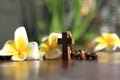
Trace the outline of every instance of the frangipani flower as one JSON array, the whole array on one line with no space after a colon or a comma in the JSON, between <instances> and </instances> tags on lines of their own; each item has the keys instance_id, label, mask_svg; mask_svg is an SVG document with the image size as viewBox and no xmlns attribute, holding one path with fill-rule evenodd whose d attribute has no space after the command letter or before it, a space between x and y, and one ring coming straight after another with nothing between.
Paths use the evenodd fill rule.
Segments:
<instances>
[{"instance_id":1,"label":"frangipani flower","mask_svg":"<svg viewBox=\"0 0 120 80\"><path fill-rule=\"evenodd\" d=\"M22 61L26 59L38 59L39 58L38 49L38 44L35 42L28 42L28 39L26 31L24 27L20 27L17 29L16 30L14 34L14 40L10 40L6 42L3 48L0 52L1 57L2 55L5 56L11 55L12 56L11 59L17 61Z\"/></svg>"},{"instance_id":2,"label":"frangipani flower","mask_svg":"<svg viewBox=\"0 0 120 80\"><path fill-rule=\"evenodd\" d=\"M58 38L61 38L63 36L59 33L51 33L49 37L41 43L39 51L39 54L41 54L45 55L45 58L50 59L55 59L61 56L62 53L61 50L62 49L60 45L59 46L57 42Z\"/></svg>"},{"instance_id":3,"label":"frangipani flower","mask_svg":"<svg viewBox=\"0 0 120 80\"><path fill-rule=\"evenodd\" d=\"M115 50L118 46L120 49L120 40L118 36L116 35L118 34L112 33L103 33L102 36L97 37L94 41L98 43L94 50L96 51L104 49L104 48L108 50Z\"/></svg>"}]
</instances>

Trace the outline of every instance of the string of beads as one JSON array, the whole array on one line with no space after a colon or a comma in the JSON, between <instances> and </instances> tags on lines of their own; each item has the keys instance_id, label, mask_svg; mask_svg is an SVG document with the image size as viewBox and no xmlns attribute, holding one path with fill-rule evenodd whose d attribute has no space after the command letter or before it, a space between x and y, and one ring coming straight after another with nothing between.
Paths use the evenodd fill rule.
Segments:
<instances>
[{"instance_id":1,"label":"string of beads","mask_svg":"<svg viewBox=\"0 0 120 80\"><path fill-rule=\"evenodd\" d=\"M73 50L71 53L71 58L75 60L97 60L98 56L95 52L91 52L87 50L83 50L85 49L81 50Z\"/></svg>"}]
</instances>

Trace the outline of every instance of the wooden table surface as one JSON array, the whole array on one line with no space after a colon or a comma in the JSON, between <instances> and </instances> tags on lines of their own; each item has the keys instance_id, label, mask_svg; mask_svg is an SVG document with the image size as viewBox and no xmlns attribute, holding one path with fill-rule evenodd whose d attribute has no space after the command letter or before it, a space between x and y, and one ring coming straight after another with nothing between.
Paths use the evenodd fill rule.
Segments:
<instances>
[{"instance_id":1,"label":"wooden table surface","mask_svg":"<svg viewBox=\"0 0 120 80\"><path fill-rule=\"evenodd\" d=\"M0 61L0 80L120 80L120 57L119 55L120 53L111 53L107 54L101 54L99 55L99 59L96 61L81 61L77 60L73 61L73 60L69 62L64 62L57 60L53 60L37 61L39 60L33 61L24 61L22 62ZM104 57L100 57L104 55ZM109 56L109 58L105 58Z\"/></svg>"}]
</instances>

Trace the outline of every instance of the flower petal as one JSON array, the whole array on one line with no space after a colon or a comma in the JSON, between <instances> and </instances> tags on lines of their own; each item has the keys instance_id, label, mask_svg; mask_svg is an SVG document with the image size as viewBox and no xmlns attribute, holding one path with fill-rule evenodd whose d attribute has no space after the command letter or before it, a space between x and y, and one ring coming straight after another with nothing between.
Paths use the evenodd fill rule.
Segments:
<instances>
[{"instance_id":1,"label":"flower petal","mask_svg":"<svg viewBox=\"0 0 120 80\"><path fill-rule=\"evenodd\" d=\"M25 52L21 52L23 53L17 54L12 56L12 60L15 61L24 61L26 58L27 57Z\"/></svg>"},{"instance_id":2,"label":"flower petal","mask_svg":"<svg viewBox=\"0 0 120 80\"><path fill-rule=\"evenodd\" d=\"M28 39L26 31L24 27L20 27L17 29L16 30L14 34L15 36L15 43L18 50L21 49L21 50L25 48L26 46L27 43L28 45Z\"/></svg>"},{"instance_id":3,"label":"flower petal","mask_svg":"<svg viewBox=\"0 0 120 80\"><path fill-rule=\"evenodd\" d=\"M104 38L100 36L96 38L93 42L104 42Z\"/></svg>"},{"instance_id":4,"label":"flower petal","mask_svg":"<svg viewBox=\"0 0 120 80\"><path fill-rule=\"evenodd\" d=\"M40 49L39 47L39 56L41 57L38 57L42 60L45 54L46 52L47 54L47 49L45 47L41 47Z\"/></svg>"},{"instance_id":5,"label":"flower petal","mask_svg":"<svg viewBox=\"0 0 120 80\"><path fill-rule=\"evenodd\" d=\"M112 35L115 39L119 39L118 35L116 33L112 33Z\"/></svg>"},{"instance_id":6,"label":"flower petal","mask_svg":"<svg viewBox=\"0 0 120 80\"><path fill-rule=\"evenodd\" d=\"M41 41L43 42L44 41L48 40L49 36L44 36L46 37L43 37Z\"/></svg>"},{"instance_id":7,"label":"flower petal","mask_svg":"<svg viewBox=\"0 0 120 80\"><path fill-rule=\"evenodd\" d=\"M113 33L102 33L102 37L106 40L111 39L113 39L112 34Z\"/></svg>"},{"instance_id":8,"label":"flower petal","mask_svg":"<svg viewBox=\"0 0 120 80\"><path fill-rule=\"evenodd\" d=\"M98 51L103 49L108 45L104 43L101 43L97 44L97 45L94 50L94 51Z\"/></svg>"},{"instance_id":9,"label":"flower petal","mask_svg":"<svg viewBox=\"0 0 120 80\"><path fill-rule=\"evenodd\" d=\"M114 50L117 48L114 44L107 46L106 49L107 51Z\"/></svg>"},{"instance_id":10,"label":"flower petal","mask_svg":"<svg viewBox=\"0 0 120 80\"><path fill-rule=\"evenodd\" d=\"M47 52L47 48L43 47L40 47L39 50L39 54L45 54Z\"/></svg>"},{"instance_id":11,"label":"flower petal","mask_svg":"<svg viewBox=\"0 0 120 80\"><path fill-rule=\"evenodd\" d=\"M10 40L6 42L3 48L0 53L0 55L11 55L18 54L15 44L13 40Z\"/></svg>"},{"instance_id":12,"label":"flower petal","mask_svg":"<svg viewBox=\"0 0 120 80\"><path fill-rule=\"evenodd\" d=\"M37 42L32 42L28 43L27 48L26 46L27 59L39 59L38 46Z\"/></svg>"},{"instance_id":13,"label":"flower petal","mask_svg":"<svg viewBox=\"0 0 120 80\"><path fill-rule=\"evenodd\" d=\"M61 38L63 36L59 33L51 33L49 37L49 44L53 46L57 46L57 42L58 38Z\"/></svg>"},{"instance_id":14,"label":"flower petal","mask_svg":"<svg viewBox=\"0 0 120 80\"><path fill-rule=\"evenodd\" d=\"M42 42L39 47L43 47L47 48L51 45L49 45L48 40L46 40Z\"/></svg>"},{"instance_id":15,"label":"flower petal","mask_svg":"<svg viewBox=\"0 0 120 80\"><path fill-rule=\"evenodd\" d=\"M118 34L113 33L112 35L114 39L114 42L113 42L115 46L119 47L120 49L120 40L118 36L116 35Z\"/></svg>"},{"instance_id":16,"label":"flower petal","mask_svg":"<svg viewBox=\"0 0 120 80\"><path fill-rule=\"evenodd\" d=\"M50 59L55 59L60 57L62 53L63 52L59 49L53 49L53 50L45 54L45 58Z\"/></svg>"},{"instance_id":17,"label":"flower petal","mask_svg":"<svg viewBox=\"0 0 120 80\"><path fill-rule=\"evenodd\" d=\"M116 50L117 46L114 46L112 49L113 51Z\"/></svg>"}]
</instances>

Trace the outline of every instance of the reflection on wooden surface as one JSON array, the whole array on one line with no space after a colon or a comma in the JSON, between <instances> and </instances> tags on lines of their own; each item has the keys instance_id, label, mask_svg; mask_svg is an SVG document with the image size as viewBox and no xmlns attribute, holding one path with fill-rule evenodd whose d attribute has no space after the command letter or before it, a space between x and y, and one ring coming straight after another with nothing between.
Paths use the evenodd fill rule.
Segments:
<instances>
[{"instance_id":1,"label":"reflection on wooden surface","mask_svg":"<svg viewBox=\"0 0 120 80\"><path fill-rule=\"evenodd\" d=\"M4 63L4 62L0 64L0 67L1 71L0 69L1 76L0 74L1 80L3 77L3 80L29 80L29 76L31 76L38 75L39 69L39 61L32 62L28 62L24 61L26 62L8 62Z\"/></svg>"},{"instance_id":2,"label":"reflection on wooden surface","mask_svg":"<svg viewBox=\"0 0 120 80\"><path fill-rule=\"evenodd\" d=\"M17 62L9 62L3 61L5 62L0 62L0 80L119 80L120 78L120 59L120 53L98 53L98 61L79 61L79 60L67 62L63 61L55 60L35 61L31 61ZM103 63L104 62L106 63Z\"/></svg>"},{"instance_id":3,"label":"reflection on wooden surface","mask_svg":"<svg viewBox=\"0 0 120 80\"><path fill-rule=\"evenodd\" d=\"M101 62L111 63L115 63L120 64L120 52L98 52L98 61Z\"/></svg>"}]
</instances>

